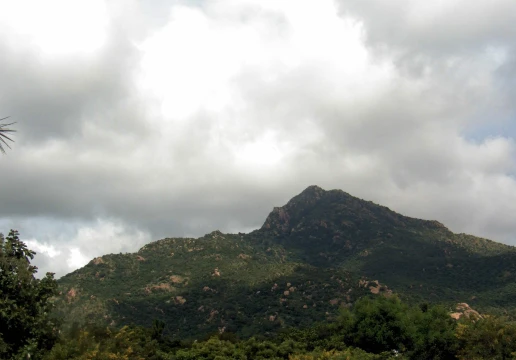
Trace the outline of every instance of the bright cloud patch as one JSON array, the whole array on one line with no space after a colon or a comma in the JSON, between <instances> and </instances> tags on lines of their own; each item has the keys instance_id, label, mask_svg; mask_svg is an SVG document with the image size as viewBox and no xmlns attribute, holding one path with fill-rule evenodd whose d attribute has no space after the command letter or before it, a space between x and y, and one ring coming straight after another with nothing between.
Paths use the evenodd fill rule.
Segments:
<instances>
[{"instance_id":1,"label":"bright cloud patch","mask_svg":"<svg viewBox=\"0 0 516 360\"><path fill-rule=\"evenodd\" d=\"M69 222L68 224L63 224L54 220L32 219L32 221L11 220L9 224L1 224L19 229L22 239L30 249L37 252L33 262L38 268L38 276L43 276L47 271L56 273L58 277L85 265L94 258L100 256L111 253L119 253L134 252L152 240L148 233L143 232L136 228L128 226L119 221L97 220L89 224ZM24 238L22 234L30 234L35 233L31 239Z\"/></svg>"},{"instance_id":2,"label":"bright cloud patch","mask_svg":"<svg viewBox=\"0 0 516 360\"><path fill-rule=\"evenodd\" d=\"M76 1L58 0L50 0L45 2L24 0L14 2L10 2L8 6L4 7L0 13L0 21L4 30L10 33L11 46L16 46L15 42L21 42L37 48L44 54L53 58L76 54L90 54L99 50L105 41L108 22L107 8L102 0L80 0Z\"/></svg>"},{"instance_id":3,"label":"bright cloud patch","mask_svg":"<svg viewBox=\"0 0 516 360\"><path fill-rule=\"evenodd\" d=\"M70 254L68 259L67 260L67 264L70 269L74 269L82 267L88 263L90 259L89 259L82 254L79 248L71 248L69 252Z\"/></svg>"},{"instance_id":4,"label":"bright cloud patch","mask_svg":"<svg viewBox=\"0 0 516 360\"><path fill-rule=\"evenodd\" d=\"M36 253L44 254L44 255L50 257L48 258L53 258L61 254L61 251L56 249L56 247L47 243L41 243L39 242L35 239L31 239L29 240L24 240L24 241L30 249L36 251Z\"/></svg>"}]
</instances>

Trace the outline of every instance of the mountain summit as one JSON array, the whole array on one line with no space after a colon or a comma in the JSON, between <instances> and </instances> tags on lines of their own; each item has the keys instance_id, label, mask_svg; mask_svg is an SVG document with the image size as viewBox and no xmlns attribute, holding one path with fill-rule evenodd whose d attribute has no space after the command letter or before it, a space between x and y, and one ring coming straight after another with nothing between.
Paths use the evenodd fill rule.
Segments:
<instances>
[{"instance_id":1,"label":"mountain summit","mask_svg":"<svg viewBox=\"0 0 516 360\"><path fill-rule=\"evenodd\" d=\"M293 198L284 207L275 207L266 220L261 230L270 230L277 235L290 235L307 226L316 227L321 226L338 232L344 229L357 228L367 224L373 224L384 227L425 227L431 229L447 230L442 224L436 221L428 221L411 218L398 214L386 207L356 198L341 190L326 191L314 185L309 187Z\"/></svg>"},{"instance_id":2,"label":"mountain summit","mask_svg":"<svg viewBox=\"0 0 516 360\"><path fill-rule=\"evenodd\" d=\"M407 238L411 238L411 247L416 242L424 240L419 235L424 232L427 239L450 239L454 236L445 226L436 221L421 220L400 215L386 207L356 198L341 190L334 190L326 191L317 186L310 186L283 206L274 208L267 218L261 229L256 232L268 237L272 237L288 248L294 248L305 255L303 259L314 265L332 265L335 260L346 261L351 256L364 251L369 255L383 247L397 246Z\"/></svg>"},{"instance_id":3,"label":"mountain summit","mask_svg":"<svg viewBox=\"0 0 516 360\"><path fill-rule=\"evenodd\" d=\"M438 222L412 218L398 214L388 208L352 196L340 190L326 191L316 186L310 186L283 206L274 208L261 228L248 234L225 234L215 231L200 238L167 238L148 244L133 254L111 254L94 259L83 268L65 276L59 280L61 295L58 301L59 311L68 323L90 321L102 322L116 326L133 323L149 326L155 317L168 322L171 333L179 338L203 336L212 332L231 331L245 337L257 334L273 333L288 325L305 326L337 315L339 306L348 306L365 294L397 294L410 302L468 303L480 310L489 308L516 310L516 248L466 234L455 234Z\"/></svg>"}]
</instances>

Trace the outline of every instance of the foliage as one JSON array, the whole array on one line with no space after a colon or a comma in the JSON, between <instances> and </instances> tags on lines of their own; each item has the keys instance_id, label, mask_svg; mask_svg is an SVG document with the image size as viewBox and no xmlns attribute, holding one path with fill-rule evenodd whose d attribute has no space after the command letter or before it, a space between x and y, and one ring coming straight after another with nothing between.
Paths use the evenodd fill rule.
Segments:
<instances>
[{"instance_id":1,"label":"foliage","mask_svg":"<svg viewBox=\"0 0 516 360\"><path fill-rule=\"evenodd\" d=\"M75 332L69 332L47 355L44 359L61 360L68 359L72 360L93 359L151 359L186 360L258 359L341 359L348 358L370 360L390 359L391 355L387 354L377 355L368 353L360 349L347 348L342 351L322 350L307 352L304 344L292 340L274 341L252 338L245 340L228 340L224 334L213 336L203 341L171 343L166 340L159 342L152 339L152 331L139 327L124 327L120 330L97 327L88 325Z\"/></svg>"},{"instance_id":2,"label":"foliage","mask_svg":"<svg viewBox=\"0 0 516 360\"><path fill-rule=\"evenodd\" d=\"M443 308L438 306L428 307L427 305L410 307L399 300L395 295L389 298L381 297L373 298L364 298L357 301L351 310L344 310L341 319L344 336L344 341L372 353L391 352L400 353L414 359L453 359L457 346L455 331L456 323Z\"/></svg>"},{"instance_id":3,"label":"foliage","mask_svg":"<svg viewBox=\"0 0 516 360\"><path fill-rule=\"evenodd\" d=\"M288 358L291 360L346 360L350 359L357 360L386 360L390 359L403 360L402 356L397 356L394 354L385 353L381 354L374 354L368 353L360 349L352 348L348 348L342 351L332 350L315 351L308 354L294 354Z\"/></svg>"},{"instance_id":4,"label":"foliage","mask_svg":"<svg viewBox=\"0 0 516 360\"><path fill-rule=\"evenodd\" d=\"M412 344L413 348L410 352L410 356L415 359L452 359L457 350L458 345L455 332L456 326L456 322L450 316L449 312L443 306L438 306L428 307L426 303L418 308L413 308L409 313L416 330L412 335Z\"/></svg>"},{"instance_id":5,"label":"foliage","mask_svg":"<svg viewBox=\"0 0 516 360\"><path fill-rule=\"evenodd\" d=\"M57 321L49 316L53 306L52 297L57 296L57 285L52 273L47 273L43 279L35 279L37 268L29 263L34 258L35 252L27 248L26 244L20 241L18 232L12 229L6 239L0 233L0 359L18 359L30 354L33 359L38 359L44 351L52 347L57 337Z\"/></svg>"},{"instance_id":6,"label":"foliage","mask_svg":"<svg viewBox=\"0 0 516 360\"><path fill-rule=\"evenodd\" d=\"M60 342L46 355L45 359L52 360L84 360L88 359L103 360L158 360L163 358L160 354L156 340L151 339L149 332L145 329L140 327L124 327L118 330L93 326L89 326L67 336L62 338Z\"/></svg>"},{"instance_id":7,"label":"foliage","mask_svg":"<svg viewBox=\"0 0 516 360\"><path fill-rule=\"evenodd\" d=\"M457 339L455 335L456 323L441 306L410 306L403 303L395 296L388 298L378 296L373 298L367 297L358 300L352 308L343 309L337 322L331 323L323 323L307 329L293 329L283 334L283 338L287 338L305 344L308 351L326 350L345 351L351 347L360 349L370 354L375 354L379 356L395 355L410 359L453 359L457 349Z\"/></svg>"},{"instance_id":8,"label":"foliage","mask_svg":"<svg viewBox=\"0 0 516 360\"><path fill-rule=\"evenodd\" d=\"M375 299L367 298L363 298L356 302L351 311L347 309L343 311L341 319L346 340L360 348L373 353L379 353L387 351L395 351L403 353L412 346L412 333L415 329L410 328L414 325L408 315L408 306L404 304L396 297L388 298L380 297Z\"/></svg>"},{"instance_id":9,"label":"foliage","mask_svg":"<svg viewBox=\"0 0 516 360\"><path fill-rule=\"evenodd\" d=\"M15 132L15 130L9 129L5 127L15 124L14 123L10 123L8 124L0 124L0 152L5 153L5 149L3 147L4 145L10 148L10 147L6 140L13 142L13 140L6 134L11 132ZM5 117L5 118L0 119L1 122L9 117Z\"/></svg>"},{"instance_id":10,"label":"foliage","mask_svg":"<svg viewBox=\"0 0 516 360\"><path fill-rule=\"evenodd\" d=\"M44 360L129 359L173 360L276 359L304 360L349 359L367 360L474 359L507 359L515 357L516 329L515 325L503 318L487 317L474 321L466 318L457 323L443 307L430 305L410 306L401 302L397 297L386 298L382 296L361 298L351 309L343 309L337 322L322 322L307 328L292 328L283 331L279 337L270 339L258 336L242 340L232 334L223 332L198 341L174 341L162 333L165 324L159 320L155 320L152 327L125 326L119 329L89 324L81 326L75 325L67 332L63 333L61 339L46 356Z\"/></svg>"},{"instance_id":11,"label":"foliage","mask_svg":"<svg viewBox=\"0 0 516 360\"><path fill-rule=\"evenodd\" d=\"M516 358L516 324L507 320L506 318L493 316L485 316L485 318L474 321L470 319L465 319L459 323L457 330L457 334L460 344L459 359L466 359L470 360L483 359L491 359L495 360L502 359L512 359Z\"/></svg>"}]
</instances>

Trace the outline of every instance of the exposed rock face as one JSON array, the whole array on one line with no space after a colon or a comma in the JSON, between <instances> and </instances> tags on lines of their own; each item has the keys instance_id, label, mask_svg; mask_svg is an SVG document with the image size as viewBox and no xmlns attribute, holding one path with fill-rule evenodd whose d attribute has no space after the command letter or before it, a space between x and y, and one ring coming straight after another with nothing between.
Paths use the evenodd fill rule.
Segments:
<instances>
[{"instance_id":1,"label":"exposed rock face","mask_svg":"<svg viewBox=\"0 0 516 360\"><path fill-rule=\"evenodd\" d=\"M388 297L392 295L392 290L389 289L386 285L382 284L377 280L375 280L369 281L365 279L361 279L360 281L359 279L359 285L360 287L369 288L370 292L373 294L380 294L384 296Z\"/></svg>"},{"instance_id":2,"label":"exposed rock face","mask_svg":"<svg viewBox=\"0 0 516 360\"><path fill-rule=\"evenodd\" d=\"M450 316L456 320L458 320L463 316L472 320L476 320L484 318L476 310L472 309L467 303L458 303L456 307L457 312L451 313Z\"/></svg>"},{"instance_id":3,"label":"exposed rock face","mask_svg":"<svg viewBox=\"0 0 516 360\"><path fill-rule=\"evenodd\" d=\"M272 212L270 213L262 227L262 229L270 230L278 234L286 234L290 233L292 227L291 220L291 214L297 218L299 208L310 207L314 205L321 197L326 192L318 186L310 186L297 196L292 199L284 207L274 207Z\"/></svg>"},{"instance_id":4,"label":"exposed rock face","mask_svg":"<svg viewBox=\"0 0 516 360\"><path fill-rule=\"evenodd\" d=\"M185 279L181 276L177 275L171 275L170 277L170 281L175 284L178 284L183 282L184 280Z\"/></svg>"},{"instance_id":5,"label":"exposed rock face","mask_svg":"<svg viewBox=\"0 0 516 360\"><path fill-rule=\"evenodd\" d=\"M96 258L95 258L92 260L95 265L101 264L105 262L103 261L102 257L98 257Z\"/></svg>"},{"instance_id":6,"label":"exposed rock face","mask_svg":"<svg viewBox=\"0 0 516 360\"><path fill-rule=\"evenodd\" d=\"M183 296L176 296L174 299L175 303L178 304L182 305L183 304L187 301L186 300Z\"/></svg>"}]
</instances>

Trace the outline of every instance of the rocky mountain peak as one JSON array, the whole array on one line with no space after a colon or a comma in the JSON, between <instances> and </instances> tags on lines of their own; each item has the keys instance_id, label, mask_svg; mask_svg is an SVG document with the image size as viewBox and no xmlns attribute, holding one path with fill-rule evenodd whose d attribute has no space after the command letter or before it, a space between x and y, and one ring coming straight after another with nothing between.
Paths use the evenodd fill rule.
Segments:
<instances>
[{"instance_id":1,"label":"rocky mountain peak","mask_svg":"<svg viewBox=\"0 0 516 360\"><path fill-rule=\"evenodd\" d=\"M429 229L447 232L446 227L437 221L430 221L411 218L397 213L386 207L354 197L341 190L325 190L316 185L312 185L290 200L286 205L274 208L259 231L271 233L276 236L296 237L298 241L309 233L312 237L319 233L321 241L330 241L335 242L337 238L341 238L347 233L354 233L358 231L367 231L373 234L378 231L388 233L392 232L391 229L399 228L408 229Z\"/></svg>"}]
</instances>

